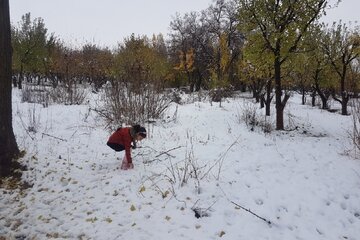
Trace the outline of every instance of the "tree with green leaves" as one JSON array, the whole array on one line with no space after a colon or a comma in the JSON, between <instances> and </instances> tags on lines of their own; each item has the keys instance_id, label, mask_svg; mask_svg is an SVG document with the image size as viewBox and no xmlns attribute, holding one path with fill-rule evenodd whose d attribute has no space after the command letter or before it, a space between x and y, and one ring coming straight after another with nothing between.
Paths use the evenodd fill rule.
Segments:
<instances>
[{"instance_id":1,"label":"tree with green leaves","mask_svg":"<svg viewBox=\"0 0 360 240\"><path fill-rule=\"evenodd\" d=\"M347 106L348 102L351 96L352 89L349 89L349 84L347 84L347 79L350 68L356 58L360 55L359 51L360 47L360 32L355 29L351 30L345 25L347 24L337 23L339 24L334 23L332 27L326 31L326 35L322 43L322 47L328 59L333 70L338 77L337 95L334 90L332 94L333 98L341 104L342 108L342 115L348 115ZM340 98L338 97L340 94Z\"/></svg>"},{"instance_id":2,"label":"tree with green leaves","mask_svg":"<svg viewBox=\"0 0 360 240\"><path fill-rule=\"evenodd\" d=\"M308 74L312 87L313 91L312 98L312 106L315 106L315 98L316 94L319 95L322 103L322 109L329 109L328 102L329 98L331 95L331 90L333 87L334 79L333 74L330 68L329 62L327 59L326 54L321 44L325 36L325 33L322 26L318 25L310 28L303 45L306 50L302 55L306 61L299 64L304 68L304 74Z\"/></svg>"},{"instance_id":3,"label":"tree with green leaves","mask_svg":"<svg viewBox=\"0 0 360 240\"><path fill-rule=\"evenodd\" d=\"M13 59L13 67L15 74L19 74L17 83L19 88L22 88L22 83L25 72L28 77L28 81L32 80L31 75L36 74L40 74L44 75L45 69L44 61L48 56L48 36L46 27L42 18L37 18L32 21L30 13L26 13L28 14L23 15L20 23L19 24L19 28L13 28L12 45L14 50Z\"/></svg>"},{"instance_id":4,"label":"tree with green leaves","mask_svg":"<svg viewBox=\"0 0 360 240\"><path fill-rule=\"evenodd\" d=\"M276 106L276 130L284 130L284 119L283 114L285 106L290 96L285 91L284 95L282 84L282 67L292 54L296 52L304 34L308 31L308 29L324 12L327 2L326 0L239 0L240 4L239 8L240 28L242 32L247 33L247 38L262 37L263 48L269 50L273 56L274 77Z\"/></svg>"},{"instance_id":5,"label":"tree with green leaves","mask_svg":"<svg viewBox=\"0 0 360 240\"><path fill-rule=\"evenodd\" d=\"M13 163L13 159L19 154L19 150L16 141L13 131L12 120L11 83L12 70L11 47L11 33L9 9L9 0L0 0L0 177L8 176L10 174Z\"/></svg>"},{"instance_id":6,"label":"tree with green leaves","mask_svg":"<svg viewBox=\"0 0 360 240\"><path fill-rule=\"evenodd\" d=\"M247 73L242 77L249 80L246 81L250 88L253 92L253 96L258 103L259 100L263 108L265 104L266 115L270 117L270 105L274 95L273 95L272 91L273 87L273 80L272 55L268 50L262 48L262 42L260 37L249 38L244 45L243 51L242 74Z\"/></svg>"},{"instance_id":7,"label":"tree with green leaves","mask_svg":"<svg viewBox=\"0 0 360 240\"><path fill-rule=\"evenodd\" d=\"M167 62L167 57L161 51L159 52L157 46L146 37L136 37L133 35L125 40L124 44L120 45L115 54L114 61L114 75L117 80L125 84L134 91L138 91L146 84L150 83L162 87L169 71L169 66Z\"/></svg>"}]
</instances>

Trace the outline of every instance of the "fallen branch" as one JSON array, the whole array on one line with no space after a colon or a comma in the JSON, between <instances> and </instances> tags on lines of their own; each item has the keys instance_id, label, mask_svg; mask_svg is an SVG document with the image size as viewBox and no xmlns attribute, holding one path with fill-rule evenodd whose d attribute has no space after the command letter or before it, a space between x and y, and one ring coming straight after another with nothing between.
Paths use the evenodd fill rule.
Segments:
<instances>
[{"instance_id":1,"label":"fallen branch","mask_svg":"<svg viewBox=\"0 0 360 240\"><path fill-rule=\"evenodd\" d=\"M67 142L67 141L68 140L64 139L54 136L44 133L42 133L43 137L45 135L46 136L54 138L62 141Z\"/></svg>"},{"instance_id":2,"label":"fallen branch","mask_svg":"<svg viewBox=\"0 0 360 240\"><path fill-rule=\"evenodd\" d=\"M154 157L155 158L147 161L142 162L145 164L151 163L155 161L160 161L160 159L158 157L165 154L169 157L175 158L173 157L176 157L170 154L169 153L169 152L177 149L183 147L181 146L177 146L179 147L175 147L166 151L160 153ZM157 150L151 147L147 146L144 146L140 148L149 148L153 150L154 151L158 152Z\"/></svg>"},{"instance_id":3,"label":"fallen branch","mask_svg":"<svg viewBox=\"0 0 360 240\"><path fill-rule=\"evenodd\" d=\"M242 209L250 213L260 219L264 221L268 224L270 225L272 224L271 221L268 220L262 217L251 211L251 210L244 207L238 204L233 201L232 201L228 198L226 194L220 186L219 187L220 189L223 193L225 197L228 201L241 209Z\"/></svg>"},{"instance_id":4,"label":"fallen branch","mask_svg":"<svg viewBox=\"0 0 360 240\"><path fill-rule=\"evenodd\" d=\"M260 216L253 212L249 209L245 208L238 204L234 202L229 200L231 203L240 208L250 213L260 219L264 221L270 225L271 225L271 221L268 220Z\"/></svg>"},{"instance_id":5,"label":"fallen branch","mask_svg":"<svg viewBox=\"0 0 360 240\"><path fill-rule=\"evenodd\" d=\"M164 154L166 154L171 157L175 157L167 153L169 152L177 149L182 147L183 146L179 146L174 148L173 148L161 153L154 157L156 158Z\"/></svg>"}]
</instances>

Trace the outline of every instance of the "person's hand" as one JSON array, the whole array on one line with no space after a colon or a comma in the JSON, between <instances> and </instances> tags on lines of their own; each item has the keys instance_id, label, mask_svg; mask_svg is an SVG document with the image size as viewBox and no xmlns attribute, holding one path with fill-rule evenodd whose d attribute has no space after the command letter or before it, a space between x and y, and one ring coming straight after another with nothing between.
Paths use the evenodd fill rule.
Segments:
<instances>
[{"instance_id":1,"label":"person's hand","mask_svg":"<svg viewBox=\"0 0 360 240\"><path fill-rule=\"evenodd\" d=\"M128 169L133 169L134 167L133 163L128 163Z\"/></svg>"}]
</instances>

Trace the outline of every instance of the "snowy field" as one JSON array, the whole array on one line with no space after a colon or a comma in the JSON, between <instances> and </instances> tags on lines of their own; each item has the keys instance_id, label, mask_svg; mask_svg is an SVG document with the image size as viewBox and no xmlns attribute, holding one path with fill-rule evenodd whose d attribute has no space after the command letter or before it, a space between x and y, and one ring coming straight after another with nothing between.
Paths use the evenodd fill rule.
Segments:
<instances>
[{"instance_id":1,"label":"snowy field","mask_svg":"<svg viewBox=\"0 0 360 240\"><path fill-rule=\"evenodd\" d=\"M155 123L146 125L149 137L140 143L140 148L133 151L135 169L126 171L118 170L124 153L115 153L105 144L110 134L94 111L89 111L89 105L74 106L51 105L45 109L40 105L21 103L19 90L13 90L14 129L18 144L27 153L22 161L29 167L22 177L34 186L24 191L0 189L0 239L145 239L180 239L283 240L322 240L360 240L360 161L355 159L349 136L352 126L352 117L301 105L299 96L293 96L285 109L285 123L291 131L274 131L265 135L258 127L252 132L240 118L250 99L244 98L227 99L220 108L219 103L199 102L171 106L162 120ZM93 104L95 96L89 95L89 104ZM32 125L38 132L26 132ZM241 207L249 210L260 217L255 216Z\"/></svg>"}]
</instances>

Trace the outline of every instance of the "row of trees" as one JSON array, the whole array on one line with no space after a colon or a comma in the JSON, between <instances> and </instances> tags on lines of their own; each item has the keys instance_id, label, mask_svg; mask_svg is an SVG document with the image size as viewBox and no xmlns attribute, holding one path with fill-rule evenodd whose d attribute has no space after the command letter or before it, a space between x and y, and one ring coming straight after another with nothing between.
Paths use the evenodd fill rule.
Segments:
<instances>
[{"instance_id":1,"label":"row of trees","mask_svg":"<svg viewBox=\"0 0 360 240\"><path fill-rule=\"evenodd\" d=\"M238 65L244 38L237 28L238 24L235 2L218 1L217 3L201 13L193 12L183 16L177 15L170 25L172 30L170 35L170 39L166 42L161 34L150 39L145 36L131 36L127 38L115 49L102 48L90 43L85 44L81 49L70 48L53 34L49 34L41 18L31 19L30 13L24 15L18 25L12 27L12 43L14 51L13 58L13 84L21 88L24 79L31 82L49 81L55 88L59 82L67 82L75 79L81 82L86 81L92 83L99 89L106 81L125 81L145 82L150 79L162 82L162 86L169 86L174 87L189 85L191 91L197 91L204 88L226 87L230 85L239 85Z\"/></svg>"},{"instance_id":2,"label":"row of trees","mask_svg":"<svg viewBox=\"0 0 360 240\"><path fill-rule=\"evenodd\" d=\"M277 129L284 129L283 120L283 111L289 97L288 90L300 90L304 96L309 93L321 96L323 109L329 108L327 102L330 95L342 104L342 114L347 115L347 105L351 95L357 92L359 75L359 28L349 28L341 22L329 27L320 24L318 20L324 13L328 2L324 0L291 1L231 0L217 0L205 11L188 13L182 16L176 15L170 25L171 32L166 42L161 34L150 38L131 35L114 50L99 47L89 42L79 49L69 47L52 34L48 33L42 18L32 20L29 13L23 16L17 27L13 26L12 31L14 85L21 87L22 80L42 82L47 80L55 88L59 82L69 85L74 82L87 82L93 84L96 89L100 88L106 81L134 83L135 88L144 83L156 82L159 87L177 87L187 85L192 92L202 89L222 89L231 87L237 89L249 88L254 92L254 97L266 106L266 113L270 116L270 103L275 95L276 102Z\"/></svg>"},{"instance_id":3,"label":"row of trees","mask_svg":"<svg viewBox=\"0 0 360 240\"><path fill-rule=\"evenodd\" d=\"M323 108L327 108L327 100L330 95L342 104L342 114L347 116L347 104L351 95L358 91L359 73L359 66L360 40L359 29L349 29L346 25L341 23L335 24L329 28L317 20L324 14L328 1L324 0L286 1L275 0L271 1L251 0L240 0L239 15L241 20L239 26L246 35L247 41L244 50L244 70L249 79L253 81L258 93L263 86L267 88L265 101L267 108L267 114L269 115L272 90L275 87L276 115L276 129L284 129L283 120L283 110L290 96L286 90L293 89L300 90L304 95L308 92L319 94L323 102Z\"/></svg>"}]
</instances>

